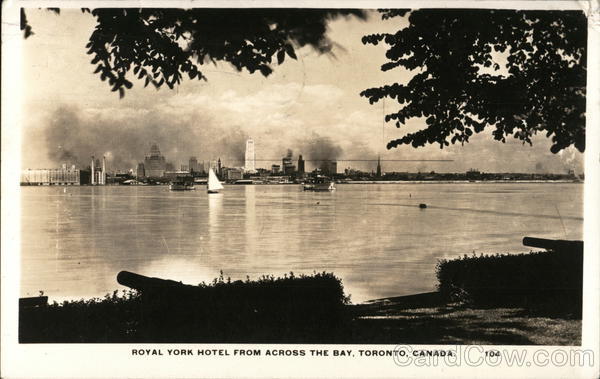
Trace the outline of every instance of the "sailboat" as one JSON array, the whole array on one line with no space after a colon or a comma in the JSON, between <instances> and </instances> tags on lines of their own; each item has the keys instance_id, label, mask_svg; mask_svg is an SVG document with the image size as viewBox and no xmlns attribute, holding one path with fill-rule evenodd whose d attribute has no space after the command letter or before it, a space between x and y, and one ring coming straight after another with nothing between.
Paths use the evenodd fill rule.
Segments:
<instances>
[{"instance_id":1,"label":"sailboat","mask_svg":"<svg viewBox=\"0 0 600 379\"><path fill-rule=\"evenodd\" d=\"M218 193L219 190L224 188L223 186L214 172L212 168L209 171L207 186L207 191L209 194L212 193Z\"/></svg>"}]
</instances>

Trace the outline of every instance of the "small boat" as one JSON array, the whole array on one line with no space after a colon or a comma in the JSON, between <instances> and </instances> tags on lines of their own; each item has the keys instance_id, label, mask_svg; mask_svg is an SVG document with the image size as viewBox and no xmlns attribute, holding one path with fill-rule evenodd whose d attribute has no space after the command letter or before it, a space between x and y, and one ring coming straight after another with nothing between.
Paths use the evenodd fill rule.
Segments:
<instances>
[{"instance_id":1,"label":"small boat","mask_svg":"<svg viewBox=\"0 0 600 379\"><path fill-rule=\"evenodd\" d=\"M177 191L194 190L194 183L192 178L190 177L178 177L178 178L171 182L169 188L169 189L173 191Z\"/></svg>"},{"instance_id":2,"label":"small boat","mask_svg":"<svg viewBox=\"0 0 600 379\"><path fill-rule=\"evenodd\" d=\"M208 170L210 171L209 172L207 184L207 193L211 194L212 193L218 193L218 191L224 188L222 184L219 180L212 168Z\"/></svg>"},{"instance_id":3,"label":"small boat","mask_svg":"<svg viewBox=\"0 0 600 379\"><path fill-rule=\"evenodd\" d=\"M329 178L322 176L317 176L317 177L303 185L303 190L306 191L325 192L329 191L333 191L336 189L334 181Z\"/></svg>"},{"instance_id":4,"label":"small boat","mask_svg":"<svg viewBox=\"0 0 600 379\"><path fill-rule=\"evenodd\" d=\"M420 203L419 206L419 208L423 209L427 208L427 204L423 203Z\"/></svg>"}]
</instances>

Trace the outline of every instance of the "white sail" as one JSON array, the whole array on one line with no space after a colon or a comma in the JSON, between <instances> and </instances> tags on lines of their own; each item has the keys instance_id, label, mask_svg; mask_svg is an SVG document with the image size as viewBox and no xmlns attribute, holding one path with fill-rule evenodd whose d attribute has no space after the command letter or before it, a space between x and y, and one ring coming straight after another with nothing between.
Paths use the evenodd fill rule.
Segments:
<instances>
[{"instance_id":1,"label":"white sail","mask_svg":"<svg viewBox=\"0 0 600 379\"><path fill-rule=\"evenodd\" d=\"M212 168L209 171L207 186L207 190L210 192L216 192L216 191L224 188L223 186L214 172Z\"/></svg>"}]
</instances>

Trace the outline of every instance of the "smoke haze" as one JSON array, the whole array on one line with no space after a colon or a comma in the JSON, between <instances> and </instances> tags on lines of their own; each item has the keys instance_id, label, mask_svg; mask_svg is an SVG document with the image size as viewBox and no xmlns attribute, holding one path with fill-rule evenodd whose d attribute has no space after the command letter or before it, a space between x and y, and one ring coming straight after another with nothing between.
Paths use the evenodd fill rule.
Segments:
<instances>
[{"instance_id":1,"label":"smoke haze","mask_svg":"<svg viewBox=\"0 0 600 379\"><path fill-rule=\"evenodd\" d=\"M328 137L323 137L315 133L313 133L311 137L303 142L301 146L301 150L304 157L307 159L315 161L322 160L336 160L342 156L343 150L341 146Z\"/></svg>"},{"instance_id":2,"label":"smoke haze","mask_svg":"<svg viewBox=\"0 0 600 379\"><path fill-rule=\"evenodd\" d=\"M111 119L104 116L92 117L84 115L76 107L60 106L53 114L43 132L49 159L57 165L63 163L74 164L81 168L89 166L92 154L97 157L105 156L112 170L124 170L135 167L138 162L142 162L148 153L152 143L156 143L168 162L173 163L176 169L181 164L187 164L190 156L195 156L200 160L208 160L223 157L242 162L247 135L238 128L234 127L227 129L213 127L210 119L205 119L197 115L193 117L172 118L163 116L155 111L141 112L136 115L126 116L120 115L119 120Z\"/></svg>"}]
</instances>

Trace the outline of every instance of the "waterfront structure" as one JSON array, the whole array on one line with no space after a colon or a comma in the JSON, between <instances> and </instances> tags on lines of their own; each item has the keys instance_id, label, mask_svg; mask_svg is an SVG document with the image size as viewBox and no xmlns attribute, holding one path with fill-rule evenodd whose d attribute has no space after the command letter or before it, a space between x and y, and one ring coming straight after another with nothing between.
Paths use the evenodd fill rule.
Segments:
<instances>
[{"instance_id":1,"label":"waterfront structure","mask_svg":"<svg viewBox=\"0 0 600 379\"><path fill-rule=\"evenodd\" d=\"M181 164L180 167L180 171L185 171L189 172L190 170L189 171L189 166L184 164Z\"/></svg>"},{"instance_id":2,"label":"waterfront structure","mask_svg":"<svg viewBox=\"0 0 600 379\"><path fill-rule=\"evenodd\" d=\"M193 156L189 158L189 162L188 167L191 173L192 172L198 172L198 162L196 157L194 156Z\"/></svg>"},{"instance_id":3,"label":"waterfront structure","mask_svg":"<svg viewBox=\"0 0 600 379\"><path fill-rule=\"evenodd\" d=\"M282 159L282 163L281 167L282 169L282 173L285 175L290 175L294 173L296 168L293 164L292 162L292 158L291 153L284 157Z\"/></svg>"},{"instance_id":4,"label":"waterfront structure","mask_svg":"<svg viewBox=\"0 0 600 379\"><path fill-rule=\"evenodd\" d=\"M470 168L465 174L466 178L470 180L480 179L481 177L481 173L478 169Z\"/></svg>"},{"instance_id":5,"label":"waterfront structure","mask_svg":"<svg viewBox=\"0 0 600 379\"><path fill-rule=\"evenodd\" d=\"M229 168L227 171L227 180L239 180L243 179L243 170L235 168Z\"/></svg>"},{"instance_id":6,"label":"waterfront structure","mask_svg":"<svg viewBox=\"0 0 600 379\"><path fill-rule=\"evenodd\" d=\"M169 179L176 179L179 177L185 177L190 176L190 172L189 171L179 170L167 170L166 172L165 170L163 177Z\"/></svg>"},{"instance_id":7,"label":"waterfront structure","mask_svg":"<svg viewBox=\"0 0 600 379\"><path fill-rule=\"evenodd\" d=\"M222 164L220 158L218 158L217 167L217 176L222 177Z\"/></svg>"},{"instance_id":8,"label":"waterfront structure","mask_svg":"<svg viewBox=\"0 0 600 379\"><path fill-rule=\"evenodd\" d=\"M90 184L93 185L95 184L95 159L93 155L91 158L91 167Z\"/></svg>"},{"instance_id":9,"label":"waterfront structure","mask_svg":"<svg viewBox=\"0 0 600 379\"><path fill-rule=\"evenodd\" d=\"M145 177L145 168L144 163L140 162L141 163L138 163L136 171L136 177L137 179L141 179Z\"/></svg>"},{"instance_id":10,"label":"waterfront structure","mask_svg":"<svg viewBox=\"0 0 600 379\"><path fill-rule=\"evenodd\" d=\"M167 165L165 157L161 154L157 144L153 144L150 150L150 154L145 157L144 163L145 169L145 173L147 177L163 177L165 172L167 169Z\"/></svg>"},{"instance_id":11,"label":"waterfront structure","mask_svg":"<svg viewBox=\"0 0 600 379\"><path fill-rule=\"evenodd\" d=\"M337 161L333 160L324 160L321 165L321 172L325 175L335 175L337 172Z\"/></svg>"},{"instance_id":12,"label":"waterfront structure","mask_svg":"<svg viewBox=\"0 0 600 379\"><path fill-rule=\"evenodd\" d=\"M248 173L255 173L256 171L256 167L255 163L256 159L255 150L254 140L250 139L246 141L245 160L244 170Z\"/></svg>"},{"instance_id":13,"label":"waterfront structure","mask_svg":"<svg viewBox=\"0 0 600 379\"><path fill-rule=\"evenodd\" d=\"M106 185L106 160L104 156L103 155L102 162L102 170L100 178L101 182L99 183L102 185Z\"/></svg>"},{"instance_id":14,"label":"waterfront structure","mask_svg":"<svg viewBox=\"0 0 600 379\"><path fill-rule=\"evenodd\" d=\"M276 164L274 164L271 166L271 170L272 174L276 174L280 173L280 170L281 166Z\"/></svg>"},{"instance_id":15,"label":"waterfront structure","mask_svg":"<svg viewBox=\"0 0 600 379\"><path fill-rule=\"evenodd\" d=\"M80 170L76 169L74 165L68 168L64 164L61 168L55 169L32 169L22 170L20 181L21 185L80 185Z\"/></svg>"},{"instance_id":16,"label":"waterfront structure","mask_svg":"<svg viewBox=\"0 0 600 379\"><path fill-rule=\"evenodd\" d=\"M100 167L100 160L92 156L91 163L90 185L106 185L106 161L104 155L102 162L102 167Z\"/></svg>"},{"instance_id":17,"label":"waterfront structure","mask_svg":"<svg viewBox=\"0 0 600 379\"><path fill-rule=\"evenodd\" d=\"M305 172L305 162L302 156L303 155L299 155L298 162L298 174L299 176L303 176Z\"/></svg>"}]
</instances>

